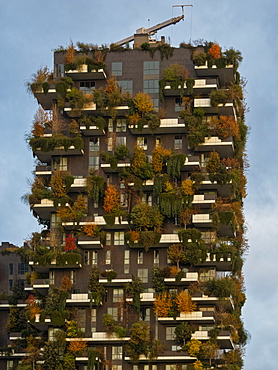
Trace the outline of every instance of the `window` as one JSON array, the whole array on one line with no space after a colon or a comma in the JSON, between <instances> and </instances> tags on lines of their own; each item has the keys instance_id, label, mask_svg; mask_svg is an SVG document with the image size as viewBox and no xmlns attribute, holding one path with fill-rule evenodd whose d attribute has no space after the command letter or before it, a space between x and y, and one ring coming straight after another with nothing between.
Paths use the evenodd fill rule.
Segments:
<instances>
[{"instance_id":1,"label":"window","mask_svg":"<svg viewBox=\"0 0 278 370\"><path fill-rule=\"evenodd\" d=\"M49 282L50 284L54 284L55 280L55 275L54 271L49 271Z\"/></svg>"},{"instance_id":2,"label":"window","mask_svg":"<svg viewBox=\"0 0 278 370\"><path fill-rule=\"evenodd\" d=\"M76 319L78 327L81 331L85 332L86 324L86 308L75 308L76 312Z\"/></svg>"},{"instance_id":3,"label":"window","mask_svg":"<svg viewBox=\"0 0 278 370\"><path fill-rule=\"evenodd\" d=\"M215 278L216 272L215 270L208 270L206 271L200 271L200 273L199 277L201 282L206 282Z\"/></svg>"},{"instance_id":4,"label":"window","mask_svg":"<svg viewBox=\"0 0 278 370\"><path fill-rule=\"evenodd\" d=\"M9 275L13 275L14 271L14 267L13 263L9 263Z\"/></svg>"},{"instance_id":5,"label":"window","mask_svg":"<svg viewBox=\"0 0 278 370\"><path fill-rule=\"evenodd\" d=\"M53 157L52 164L52 168L53 170L66 171L68 170L67 161L67 157Z\"/></svg>"},{"instance_id":6,"label":"window","mask_svg":"<svg viewBox=\"0 0 278 370\"><path fill-rule=\"evenodd\" d=\"M12 360L7 360L7 370L13 370L15 368L14 365L14 361Z\"/></svg>"},{"instance_id":7,"label":"window","mask_svg":"<svg viewBox=\"0 0 278 370\"><path fill-rule=\"evenodd\" d=\"M165 370L176 370L177 368L177 366L175 365L166 365ZM186 364L182 364L181 366L180 364L179 370L187 370L188 368Z\"/></svg>"},{"instance_id":8,"label":"window","mask_svg":"<svg viewBox=\"0 0 278 370\"><path fill-rule=\"evenodd\" d=\"M76 282L76 272L77 271L74 270L70 271L70 279L72 284L75 284Z\"/></svg>"},{"instance_id":9,"label":"window","mask_svg":"<svg viewBox=\"0 0 278 370\"><path fill-rule=\"evenodd\" d=\"M141 279L143 283L148 283L148 269L138 269L137 272L137 276Z\"/></svg>"},{"instance_id":10,"label":"window","mask_svg":"<svg viewBox=\"0 0 278 370\"><path fill-rule=\"evenodd\" d=\"M112 360L121 360L122 358L122 347L120 346L112 346Z\"/></svg>"},{"instance_id":11,"label":"window","mask_svg":"<svg viewBox=\"0 0 278 370\"><path fill-rule=\"evenodd\" d=\"M28 265L25 263L18 263L18 273L19 275L23 275L28 272L29 268L28 270Z\"/></svg>"},{"instance_id":12,"label":"window","mask_svg":"<svg viewBox=\"0 0 278 370\"><path fill-rule=\"evenodd\" d=\"M117 119L116 124L116 132L126 132L127 122L127 120L125 119Z\"/></svg>"},{"instance_id":13,"label":"window","mask_svg":"<svg viewBox=\"0 0 278 370\"><path fill-rule=\"evenodd\" d=\"M182 135L175 135L174 142L174 149L178 149L176 150L182 149Z\"/></svg>"},{"instance_id":14,"label":"window","mask_svg":"<svg viewBox=\"0 0 278 370\"><path fill-rule=\"evenodd\" d=\"M156 137L155 141L155 145L156 147L160 145L161 145L161 137Z\"/></svg>"},{"instance_id":15,"label":"window","mask_svg":"<svg viewBox=\"0 0 278 370\"><path fill-rule=\"evenodd\" d=\"M114 120L110 119L108 121L108 132L113 132L113 121Z\"/></svg>"},{"instance_id":16,"label":"window","mask_svg":"<svg viewBox=\"0 0 278 370\"><path fill-rule=\"evenodd\" d=\"M99 170L99 157L97 156L90 156L89 159L89 167L90 169Z\"/></svg>"},{"instance_id":17,"label":"window","mask_svg":"<svg viewBox=\"0 0 278 370\"><path fill-rule=\"evenodd\" d=\"M159 61L144 61L144 66L143 64L144 70L144 75L159 74Z\"/></svg>"},{"instance_id":18,"label":"window","mask_svg":"<svg viewBox=\"0 0 278 370\"><path fill-rule=\"evenodd\" d=\"M112 233L108 232L106 234L106 245L111 245L111 234Z\"/></svg>"},{"instance_id":19,"label":"window","mask_svg":"<svg viewBox=\"0 0 278 370\"><path fill-rule=\"evenodd\" d=\"M182 99L180 97L176 97L178 98L175 98L175 112L180 112L182 109L181 105L182 103Z\"/></svg>"},{"instance_id":20,"label":"window","mask_svg":"<svg viewBox=\"0 0 278 370\"><path fill-rule=\"evenodd\" d=\"M112 365L112 370L122 370L122 365ZM111 368L110 367L108 364L107 370Z\"/></svg>"},{"instance_id":21,"label":"window","mask_svg":"<svg viewBox=\"0 0 278 370\"><path fill-rule=\"evenodd\" d=\"M122 62L112 62L112 74L115 76L122 76Z\"/></svg>"},{"instance_id":22,"label":"window","mask_svg":"<svg viewBox=\"0 0 278 370\"><path fill-rule=\"evenodd\" d=\"M166 329L166 340L175 340L175 331L176 327L174 326L167 326Z\"/></svg>"},{"instance_id":23,"label":"window","mask_svg":"<svg viewBox=\"0 0 278 370\"><path fill-rule=\"evenodd\" d=\"M115 288L117 289L113 289L113 302L121 302L123 298L123 289L121 289Z\"/></svg>"},{"instance_id":24,"label":"window","mask_svg":"<svg viewBox=\"0 0 278 370\"><path fill-rule=\"evenodd\" d=\"M124 253L124 273L129 273L129 269L130 257L130 252L129 250L125 250Z\"/></svg>"},{"instance_id":25,"label":"window","mask_svg":"<svg viewBox=\"0 0 278 370\"><path fill-rule=\"evenodd\" d=\"M118 81L118 85L122 90L123 92L127 92L131 94L132 96L133 90L133 81L131 80L121 80L123 81Z\"/></svg>"},{"instance_id":26,"label":"window","mask_svg":"<svg viewBox=\"0 0 278 370\"><path fill-rule=\"evenodd\" d=\"M144 80L143 91L144 92L150 94L155 94L159 93L159 84L158 80L154 79L156 80Z\"/></svg>"},{"instance_id":27,"label":"window","mask_svg":"<svg viewBox=\"0 0 278 370\"><path fill-rule=\"evenodd\" d=\"M128 207L128 195L125 193L121 193L120 196L120 200L121 206L125 208L126 207Z\"/></svg>"},{"instance_id":28,"label":"window","mask_svg":"<svg viewBox=\"0 0 278 370\"><path fill-rule=\"evenodd\" d=\"M142 321L149 322L150 322L150 317L151 309L148 307L142 307L141 309L141 313L140 317Z\"/></svg>"},{"instance_id":29,"label":"window","mask_svg":"<svg viewBox=\"0 0 278 370\"><path fill-rule=\"evenodd\" d=\"M90 139L89 147L89 151L99 151L100 149L100 145L99 138L95 137L94 137Z\"/></svg>"},{"instance_id":30,"label":"window","mask_svg":"<svg viewBox=\"0 0 278 370\"><path fill-rule=\"evenodd\" d=\"M154 250L154 265L159 265L159 250Z\"/></svg>"},{"instance_id":31,"label":"window","mask_svg":"<svg viewBox=\"0 0 278 370\"><path fill-rule=\"evenodd\" d=\"M54 76L57 77L64 77L64 64L55 64L54 69Z\"/></svg>"},{"instance_id":32,"label":"window","mask_svg":"<svg viewBox=\"0 0 278 370\"><path fill-rule=\"evenodd\" d=\"M105 264L111 264L111 250L107 250L105 253Z\"/></svg>"},{"instance_id":33,"label":"window","mask_svg":"<svg viewBox=\"0 0 278 370\"><path fill-rule=\"evenodd\" d=\"M97 265L98 263L98 252L97 251L93 251L92 254L92 263L93 265Z\"/></svg>"},{"instance_id":34,"label":"window","mask_svg":"<svg viewBox=\"0 0 278 370\"><path fill-rule=\"evenodd\" d=\"M156 111L157 113L159 106L159 99L155 98L152 98L152 100L154 107L154 111Z\"/></svg>"},{"instance_id":35,"label":"window","mask_svg":"<svg viewBox=\"0 0 278 370\"><path fill-rule=\"evenodd\" d=\"M114 235L114 245L122 245L126 244L124 242L124 232L115 232Z\"/></svg>"},{"instance_id":36,"label":"window","mask_svg":"<svg viewBox=\"0 0 278 370\"><path fill-rule=\"evenodd\" d=\"M148 365L144 365L144 370L149 370L150 368L150 366Z\"/></svg>"},{"instance_id":37,"label":"window","mask_svg":"<svg viewBox=\"0 0 278 370\"><path fill-rule=\"evenodd\" d=\"M55 213L54 215L52 212L51 217L51 228L57 228L59 225L59 218L57 214ZM50 232L50 236L51 238L51 234ZM54 235L55 237L55 232Z\"/></svg>"},{"instance_id":38,"label":"window","mask_svg":"<svg viewBox=\"0 0 278 370\"><path fill-rule=\"evenodd\" d=\"M116 137L116 146L121 145L126 145L126 137Z\"/></svg>"},{"instance_id":39,"label":"window","mask_svg":"<svg viewBox=\"0 0 278 370\"><path fill-rule=\"evenodd\" d=\"M138 251L137 262L139 264L143 264L143 251L138 250L140 251Z\"/></svg>"},{"instance_id":40,"label":"window","mask_svg":"<svg viewBox=\"0 0 278 370\"><path fill-rule=\"evenodd\" d=\"M147 138L145 137L137 137L137 146L143 149L143 150L147 150Z\"/></svg>"},{"instance_id":41,"label":"window","mask_svg":"<svg viewBox=\"0 0 278 370\"><path fill-rule=\"evenodd\" d=\"M84 94L91 93L93 90L94 92L95 86L95 81L80 81L80 89Z\"/></svg>"},{"instance_id":42,"label":"window","mask_svg":"<svg viewBox=\"0 0 278 370\"><path fill-rule=\"evenodd\" d=\"M107 309L107 313L112 316L114 320L118 321L118 308L116 307L110 307Z\"/></svg>"},{"instance_id":43,"label":"window","mask_svg":"<svg viewBox=\"0 0 278 370\"><path fill-rule=\"evenodd\" d=\"M91 310L91 332L96 332L96 323L97 319L96 314L96 310L95 308Z\"/></svg>"},{"instance_id":44,"label":"window","mask_svg":"<svg viewBox=\"0 0 278 370\"><path fill-rule=\"evenodd\" d=\"M108 137L107 142L107 151L112 151L113 149L114 144L113 143L113 139L112 137Z\"/></svg>"},{"instance_id":45,"label":"window","mask_svg":"<svg viewBox=\"0 0 278 370\"><path fill-rule=\"evenodd\" d=\"M84 263L85 265L89 265L90 263L90 257L89 259L90 256L89 251L84 251Z\"/></svg>"}]
</instances>

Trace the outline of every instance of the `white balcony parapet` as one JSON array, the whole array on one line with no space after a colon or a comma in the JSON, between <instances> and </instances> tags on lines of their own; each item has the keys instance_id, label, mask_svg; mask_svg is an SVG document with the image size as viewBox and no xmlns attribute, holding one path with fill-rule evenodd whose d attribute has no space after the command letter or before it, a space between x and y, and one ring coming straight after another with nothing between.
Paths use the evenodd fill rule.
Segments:
<instances>
[{"instance_id":1,"label":"white balcony parapet","mask_svg":"<svg viewBox=\"0 0 278 370\"><path fill-rule=\"evenodd\" d=\"M128 167L132 164L128 163L118 163L117 166L119 168ZM101 166L103 168L111 168L111 165L110 164L106 164L102 163Z\"/></svg>"},{"instance_id":2,"label":"white balcony parapet","mask_svg":"<svg viewBox=\"0 0 278 370\"><path fill-rule=\"evenodd\" d=\"M178 118L168 118L164 119L161 119L160 122L160 127L173 127L184 126L184 123L181 123L179 124Z\"/></svg>"},{"instance_id":3,"label":"white balcony parapet","mask_svg":"<svg viewBox=\"0 0 278 370\"><path fill-rule=\"evenodd\" d=\"M195 339L202 340L206 340L210 339L209 334L209 332L207 331L196 331L192 334L192 338L191 336L192 340L193 338Z\"/></svg>"},{"instance_id":4,"label":"white balcony parapet","mask_svg":"<svg viewBox=\"0 0 278 370\"><path fill-rule=\"evenodd\" d=\"M105 341L110 340L114 341L117 340L121 341L124 340L126 341L130 339L131 338L127 337L121 338L117 337L115 333L97 332L93 332L92 335L92 339L96 341Z\"/></svg>"},{"instance_id":5,"label":"white balcony parapet","mask_svg":"<svg viewBox=\"0 0 278 370\"><path fill-rule=\"evenodd\" d=\"M214 199L205 199L205 195L203 194L195 194L193 198L192 204L201 204L199 203L206 204L212 204L216 202L216 200Z\"/></svg>"},{"instance_id":6,"label":"white balcony parapet","mask_svg":"<svg viewBox=\"0 0 278 370\"><path fill-rule=\"evenodd\" d=\"M72 188L77 187L86 187L87 183L87 179L85 178L75 178L73 184L71 186Z\"/></svg>"},{"instance_id":7,"label":"white balcony parapet","mask_svg":"<svg viewBox=\"0 0 278 370\"><path fill-rule=\"evenodd\" d=\"M147 301L145 302L150 301L154 301L155 299L154 293L146 292L142 293L140 295L140 301L142 302Z\"/></svg>"},{"instance_id":8,"label":"white balcony parapet","mask_svg":"<svg viewBox=\"0 0 278 370\"><path fill-rule=\"evenodd\" d=\"M189 272L185 273L185 275L181 280L181 282L196 281L198 281L198 272ZM165 278L164 281L169 283L177 281L175 277L171 277L169 278Z\"/></svg>"},{"instance_id":9,"label":"white balcony parapet","mask_svg":"<svg viewBox=\"0 0 278 370\"><path fill-rule=\"evenodd\" d=\"M159 243L179 243L180 241L178 235L179 234L161 234L161 238Z\"/></svg>"},{"instance_id":10,"label":"white balcony parapet","mask_svg":"<svg viewBox=\"0 0 278 370\"><path fill-rule=\"evenodd\" d=\"M194 84L193 89L196 88L217 88L217 84L216 81L210 84L209 82L208 84L206 79L195 79L195 86Z\"/></svg>"},{"instance_id":11,"label":"white balcony parapet","mask_svg":"<svg viewBox=\"0 0 278 370\"><path fill-rule=\"evenodd\" d=\"M211 218L210 219L210 214L197 214L192 216L192 222L195 223L211 223L213 222Z\"/></svg>"},{"instance_id":12,"label":"white balcony parapet","mask_svg":"<svg viewBox=\"0 0 278 370\"><path fill-rule=\"evenodd\" d=\"M88 293L80 293L78 294L71 294L70 298L66 300L67 303L80 302L85 303L89 303L90 301L90 299Z\"/></svg>"}]
</instances>

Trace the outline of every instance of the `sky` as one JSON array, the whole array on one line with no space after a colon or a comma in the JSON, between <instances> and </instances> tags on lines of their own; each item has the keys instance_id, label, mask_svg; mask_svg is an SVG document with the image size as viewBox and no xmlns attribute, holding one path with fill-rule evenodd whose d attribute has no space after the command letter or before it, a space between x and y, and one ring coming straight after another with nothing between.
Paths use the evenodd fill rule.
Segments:
<instances>
[{"instance_id":1,"label":"sky","mask_svg":"<svg viewBox=\"0 0 278 370\"><path fill-rule=\"evenodd\" d=\"M224 48L233 48L241 51L243 58L239 71L247 81L246 101L249 108L245 122L250 126L247 150L250 167L247 172L248 184L248 194L244 206L248 238L250 247L244 267L247 301L242 312L246 328L250 333L251 339L246 349L244 370L276 369L278 357L278 291L277 287L278 277L278 199L276 187L278 180L278 112L277 108L278 86L277 60L278 56L278 2L274 0L191 0L192 7L185 7L185 20L158 32L158 38L163 35L177 48L180 42L199 39L217 42ZM53 50L60 45L68 46L71 41L98 44L110 44L133 34L137 28L151 26L181 14L181 10L171 6L182 3L174 0L77 0L0 0L0 115L1 119L0 152L0 242L6 241L21 246L31 233L40 229L27 206L20 201L21 196L28 192L34 164L31 153L25 141L38 106L36 100L27 92L26 85L32 74L42 67L53 68Z\"/></svg>"}]
</instances>

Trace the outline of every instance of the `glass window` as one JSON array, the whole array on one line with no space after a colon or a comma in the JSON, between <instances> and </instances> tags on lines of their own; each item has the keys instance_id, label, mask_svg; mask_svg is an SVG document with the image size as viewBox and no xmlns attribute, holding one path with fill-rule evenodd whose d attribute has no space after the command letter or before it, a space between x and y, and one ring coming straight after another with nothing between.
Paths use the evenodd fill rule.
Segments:
<instances>
[{"instance_id":1,"label":"glass window","mask_svg":"<svg viewBox=\"0 0 278 370\"><path fill-rule=\"evenodd\" d=\"M122 62L112 62L112 74L115 76L122 76Z\"/></svg>"},{"instance_id":2,"label":"glass window","mask_svg":"<svg viewBox=\"0 0 278 370\"><path fill-rule=\"evenodd\" d=\"M107 250L105 253L105 264L111 264L111 250Z\"/></svg>"},{"instance_id":3,"label":"glass window","mask_svg":"<svg viewBox=\"0 0 278 370\"><path fill-rule=\"evenodd\" d=\"M49 274L49 282L50 284L54 284L55 280L55 272L54 271L50 271Z\"/></svg>"},{"instance_id":4,"label":"glass window","mask_svg":"<svg viewBox=\"0 0 278 370\"><path fill-rule=\"evenodd\" d=\"M67 157L53 157L52 164L52 170L67 171L68 167L67 166Z\"/></svg>"},{"instance_id":5,"label":"glass window","mask_svg":"<svg viewBox=\"0 0 278 370\"><path fill-rule=\"evenodd\" d=\"M144 80L143 91L146 93L151 94L155 94L159 93L159 84L158 80L154 79L156 80Z\"/></svg>"},{"instance_id":6,"label":"glass window","mask_svg":"<svg viewBox=\"0 0 278 370\"><path fill-rule=\"evenodd\" d=\"M117 321L118 319L118 308L116 307L110 307L107 309L107 313L113 317L113 319Z\"/></svg>"},{"instance_id":7,"label":"glass window","mask_svg":"<svg viewBox=\"0 0 278 370\"><path fill-rule=\"evenodd\" d=\"M127 120L125 119L117 119L116 124L116 132L126 132L127 122Z\"/></svg>"},{"instance_id":8,"label":"glass window","mask_svg":"<svg viewBox=\"0 0 278 370\"><path fill-rule=\"evenodd\" d=\"M175 328L177 327L173 326L167 326L166 329L166 340L175 340Z\"/></svg>"},{"instance_id":9,"label":"glass window","mask_svg":"<svg viewBox=\"0 0 278 370\"><path fill-rule=\"evenodd\" d=\"M129 250L125 250L124 253L124 273L129 273L129 269L130 257L130 252Z\"/></svg>"},{"instance_id":10,"label":"glass window","mask_svg":"<svg viewBox=\"0 0 278 370\"><path fill-rule=\"evenodd\" d=\"M122 245L126 244L124 242L124 232L115 232L114 235L114 245Z\"/></svg>"},{"instance_id":11,"label":"glass window","mask_svg":"<svg viewBox=\"0 0 278 370\"><path fill-rule=\"evenodd\" d=\"M143 64L144 70L144 75L157 74L159 74L159 61L144 61L144 66Z\"/></svg>"},{"instance_id":12,"label":"glass window","mask_svg":"<svg viewBox=\"0 0 278 370\"><path fill-rule=\"evenodd\" d=\"M138 269L137 272L137 276L141 279L143 283L148 283L148 269Z\"/></svg>"},{"instance_id":13,"label":"glass window","mask_svg":"<svg viewBox=\"0 0 278 370\"><path fill-rule=\"evenodd\" d=\"M181 148L182 150L182 135L175 135L174 142L174 149L180 150Z\"/></svg>"},{"instance_id":14,"label":"glass window","mask_svg":"<svg viewBox=\"0 0 278 370\"><path fill-rule=\"evenodd\" d=\"M100 141L98 137L94 137L90 139L89 147L89 151L99 151L100 149Z\"/></svg>"},{"instance_id":15,"label":"glass window","mask_svg":"<svg viewBox=\"0 0 278 370\"><path fill-rule=\"evenodd\" d=\"M13 275L14 271L14 267L13 263L10 263L9 266L9 275Z\"/></svg>"},{"instance_id":16,"label":"glass window","mask_svg":"<svg viewBox=\"0 0 278 370\"><path fill-rule=\"evenodd\" d=\"M74 270L73 269L70 273L70 279L72 284L75 284L76 282L76 271Z\"/></svg>"},{"instance_id":17,"label":"glass window","mask_svg":"<svg viewBox=\"0 0 278 370\"><path fill-rule=\"evenodd\" d=\"M121 302L123 299L123 289L121 289L115 288L117 289L113 289L113 302Z\"/></svg>"},{"instance_id":18,"label":"glass window","mask_svg":"<svg viewBox=\"0 0 278 370\"><path fill-rule=\"evenodd\" d=\"M112 365L112 370L122 370L122 365ZM107 370L111 369L110 365L108 365L107 368Z\"/></svg>"},{"instance_id":19,"label":"glass window","mask_svg":"<svg viewBox=\"0 0 278 370\"><path fill-rule=\"evenodd\" d=\"M116 137L116 146L121 145L126 145L126 137Z\"/></svg>"},{"instance_id":20,"label":"glass window","mask_svg":"<svg viewBox=\"0 0 278 370\"><path fill-rule=\"evenodd\" d=\"M95 308L91 310L91 332L96 332L96 324L97 318L96 314L96 310Z\"/></svg>"},{"instance_id":21,"label":"glass window","mask_svg":"<svg viewBox=\"0 0 278 370\"><path fill-rule=\"evenodd\" d=\"M182 105L181 107L182 101L183 100L179 97L175 98L175 112L180 112L182 109Z\"/></svg>"},{"instance_id":22,"label":"glass window","mask_svg":"<svg viewBox=\"0 0 278 370\"><path fill-rule=\"evenodd\" d=\"M118 81L118 85L122 90L123 92L127 92L131 94L132 96L133 90L133 81L131 80L121 80L123 81Z\"/></svg>"},{"instance_id":23,"label":"glass window","mask_svg":"<svg viewBox=\"0 0 278 370\"><path fill-rule=\"evenodd\" d=\"M122 347L120 346L112 346L112 360L121 360L122 358Z\"/></svg>"},{"instance_id":24,"label":"glass window","mask_svg":"<svg viewBox=\"0 0 278 370\"><path fill-rule=\"evenodd\" d=\"M147 138L145 137L137 137L137 146L143 149L143 150L147 150Z\"/></svg>"},{"instance_id":25,"label":"glass window","mask_svg":"<svg viewBox=\"0 0 278 370\"><path fill-rule=\"evenodd\" d=\"M84 251L84 263L85 265L89 265L90 263L90 257L89 259L90 256L89 251Z\"/></svg>"},{"instance_id":26,"label":"glass window","mask_svg":"<svg viewBox=\"0 0 278 370\"><path fill-rule=\"evenodd\" d=\"M151 309L148 307L142 307L141 310L140 318L141 320L146 322L150 322L150 317Z\"/></svg>"},{"instance_id":27,"label":"glass window","mask_svg":"<svg viewBox=\"0 0 278 370\"><path fill-rule=\"evenodd\" d=\"M98 252L97 251L93 251L92 254L92 263L93 265L97 265L98 263Z\"/></svg>"},{"instance_id":28,"label":"glass window","mask_svg":"<svg viewBox=\"0 0 278 370\"><path fill-rule=\"evenodd\" d=\"M95 87L95 81L80 81L80 89L84 95L85 94L90 93L94 91Z\"/></svg>"},{"instance_id":29,"label":"glass window","mask_svg":"<svg viewBox=\"0 0 278 370\"><path fill-rule=\"evenodd\" d=\"M112 233L108 232L106 234L106 245L111 245L111 234Z\"/></svg>"},{"instance_id":30,"label":"glass window","mask_svg":"<svg viewBox=\"0 0 278 370\"><path fill-rule=\"evenodd\" d=\"M28 272L29 269L27 264L25 263L18 263L18 273L19 275L23 275Z\"/></svg>"},{"instance_id":31,"label":"glass window","mask_svg":"<svg viewBox=\"0 0 278 370\"><path fill-rule=\"evenodd\" d=\"M113 132L113 120L111 119L109 119L108 124L108 132Z\"/></svg>"},{"instance_id":32,"label":"glass window","mask_svg":"<svg viewBox=\"0 0 278 370\"><path fill-rule=\"evenodd\" d=\"M159 265L159 250L154 250L154 265Z\"/></svg>"},{"instance_id":33,"label":"glass window","mask_svg":"<svg viewBox=\"0 0 278 370\"><path fill-rule=\"evenodd\" d=\"M139 264L143 264L143 251L138 250L140 251L138 251L137 262Z\"/></svg>"},{"instance_id":34,"label":"glass window","mask_svg":"<svg viewBox=\"0 0 278 370\"><path fill-rule=\"evenodd\" d=\"M78 326L79 329L81 329L81 331L85 332L86 324L86 308L75 308L76 312L76 319Z\"/></svg>"},{"instance_id":35,"label":"glass window","mask_svg":"<svg viewBox=\"0 0 278 370\"><path fill-rule=\"evenodd\" d=\"M99 170L99 157L97 156L90 156L89 159L89 167L90 169Z\"/></svg>"}]
</instances>

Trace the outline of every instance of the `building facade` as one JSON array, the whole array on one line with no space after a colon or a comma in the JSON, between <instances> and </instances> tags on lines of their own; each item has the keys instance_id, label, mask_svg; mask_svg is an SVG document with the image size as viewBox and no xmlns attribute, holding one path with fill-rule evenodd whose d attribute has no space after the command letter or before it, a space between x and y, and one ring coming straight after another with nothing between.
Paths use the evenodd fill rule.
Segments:
<instances>
[{"instance_id":1,"label":"building facade","mask_svg":"<svg viewBox=\"0 0 278 370\"><path fill-rule=\"evenodd\" d=\"M133 49L112 44L109 49L82 44L54 52L54 73L42 68L28 85L41 105L34 120L29 143L38 162L33 185L28 199L32 212L44 226L41 234L35 233L25 252L32 270L26 292L29 296L25 309L29 330L22 344L22 352L27 351L38 368L158 370L218 368L239 370L242 366L241 352L246 338L240 315L245 300L242 273L242 256L246 248L242 202L245 195L244 154L246 132L242 86L237 69L241 54L233 49L223 50L214 42L196 46L182 44L177 49L163 42L151 44L148 39L138 48ZM20 366L24 368L30 361L25 359ZM36 353L35 348L45 348Z\"/></svg>"}]
</instances>

